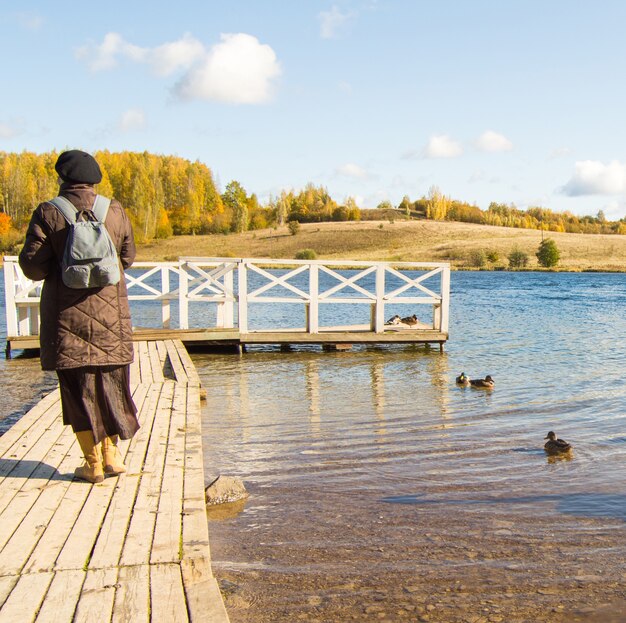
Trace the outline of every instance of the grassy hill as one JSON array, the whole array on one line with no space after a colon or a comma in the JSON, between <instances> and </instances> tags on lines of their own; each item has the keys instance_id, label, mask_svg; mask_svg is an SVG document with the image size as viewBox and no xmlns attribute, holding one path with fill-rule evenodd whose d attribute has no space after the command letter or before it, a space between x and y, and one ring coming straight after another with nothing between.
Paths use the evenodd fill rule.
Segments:
<instances>
[{"instance_id":1,"label":"grassy hill","mask_svg":"<svg viewBox=\"0 0 626 623\"><path fill-rule=\"evenodd\" d=\"M459 269L476 267L476 255L482 252L495 252L499 257L498 261L486 263L488 268L508 267L507 255L516 247L524 251L530 256L529 268L539 268L535 255L541 239L541 231L507 228L454 222L414 221L368 221L303 224L297 235L291 235L286 227L253 231L240 234L196 236L179 236L139 246L138 260L172 260L181 256L294 258L297 252L307 249L315 250L318 259L347 259L381 261L445 261ZM558 269L575 271L588 270L626 271L626 236L579 234L544 232L544 236L554 239L562 255Z\"/></svg>"}]
</instances>

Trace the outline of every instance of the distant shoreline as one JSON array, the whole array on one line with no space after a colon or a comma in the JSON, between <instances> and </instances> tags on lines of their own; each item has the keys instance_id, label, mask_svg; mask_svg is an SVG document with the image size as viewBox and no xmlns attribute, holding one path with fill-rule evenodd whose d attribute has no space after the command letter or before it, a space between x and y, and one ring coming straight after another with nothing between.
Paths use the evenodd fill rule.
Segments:
<instances>
[{"instance_id":1,"label":"distant shoreline","mask_svg":"<svg viewBox=\"0 0 626 623\"><path fill-rule=\"evenodd\" d=\"M554 232L544 232L544 237L553 239L562 255L556 268L546 269L539 266L535 254L541 240L541 231L444 221L414 220L393 222L383 221L324 222L302 224L299 233L291 235L286 226L275 229L264 229L237 234L183 235L138 244L137 261L174 261L184 256L207 257L249 257L283 259L295 259L296 254L304 250L312 250L318 259L377 261L404 261L449 262L452 270L530 272L585 272L626 273L626 236L615 234L581 234ZM508 269L507 255L515 248L527 254L530 264L525 268ZM481 267L471 265L475 254L493 252L498 259Z\"/></svg>"},{"instance_id":2,"label":"distant shoreline","mask_svg":"<svg viewBox=\"0 0 626 623\"><path fill-rule=\"evenodd\" d=\"M226 235L177 236L138 245L138 261L172 261L184 256L221 257L265 257L279 259L294 259L297 252L312 250L318 259L336 259L372 261L404 261L449 262L453 270L508 270L508 255L514 248L523 251L529 257L529 266L514 271L583 272L626 272L626 236L615 234L581 234L554 232L543 232L544 238L553 238L561 254L559 265L551 270L539 267L535 254L541 241L541 231L443 221L416 220L398 221L392 223L388 221L364 221L309 223L303 224L296 235L291 235L286 226ZM481 252L493 252L498 258L496 262L487 262L483 268L472 265L473 256Z\"/></svg>"}]
</instances>

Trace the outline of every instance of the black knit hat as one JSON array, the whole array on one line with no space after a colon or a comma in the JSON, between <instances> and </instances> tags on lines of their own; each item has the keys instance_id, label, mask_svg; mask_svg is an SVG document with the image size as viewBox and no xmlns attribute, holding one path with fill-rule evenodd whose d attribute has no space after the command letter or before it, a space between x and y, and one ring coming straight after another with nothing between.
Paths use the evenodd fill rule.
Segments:
<instances>
[{"instance_id":1,"label":"black knit hat","mask_svg":"<svg viewBox=\"0 0 626 623\"><path fill-rule=\"evenodd\" d=\"M64 182L68 182L90 184L98 184L102 179L102 174L99 166L96 160L88 153L78 150L70 150L60 154L55 165L55 170Z\"/></svg>"}]
</instances>

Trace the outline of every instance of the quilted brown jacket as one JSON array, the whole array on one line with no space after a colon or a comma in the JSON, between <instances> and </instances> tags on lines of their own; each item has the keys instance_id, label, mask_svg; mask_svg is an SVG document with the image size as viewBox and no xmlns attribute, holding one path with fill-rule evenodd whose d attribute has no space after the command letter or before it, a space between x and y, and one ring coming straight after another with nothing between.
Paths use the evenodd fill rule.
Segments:
<instances>
[{"instance_id":1,"label":"quilted brown jacket","mask_svg":"<svg viewBox=\"0 0 626 623\"><path fill-rule=\"evenodd\" d=\"M24 246L19 255L19 263L25 275L32 280L44 280L40 306L41 323L40 332L41 365L44 370L75 368L89 366L105 366L129 364L133 361L132 330L126 285L123 276L118 284L100 288L72 289L63 284L60 265L68 233L68 225L61 213L52 204L44 202L37 207L31 218ZM105 223L106 227L117 249L122 269L130 268L136 253L131 223L120 203L112 199ZM72 202L77 209L91 209L95 198L95 191L92 185L63 183L59 193Z\"/></svg>"}]
</instances>

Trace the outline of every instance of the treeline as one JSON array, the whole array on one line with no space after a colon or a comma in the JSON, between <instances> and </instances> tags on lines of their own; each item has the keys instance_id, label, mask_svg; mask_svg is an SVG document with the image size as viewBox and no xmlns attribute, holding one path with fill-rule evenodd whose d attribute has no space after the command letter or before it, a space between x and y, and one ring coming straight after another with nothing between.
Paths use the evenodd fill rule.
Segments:
<instances>
[{"instance_id":1,"label":"treeline","mask_svg":"<svg viewBox=\"0 0 626 623\"><path fill-rule=\"evenodd\" d=\"M626 234L626 219L615 221L608 221L601 210L595 216L577 216L569 212L557 212L541 207L531 207L523 211L514 205L492 202L486 210L482 210L477 206L453 199L443 194L438 188L432 187L427 196L412 202L406 196L397 208L404 213L428 219L466 222L479 224L529 229L540 229L557 232L601 234Z\"/></svg>"},{"instance_id":2,"label":"treeline","mask_svg":"<svg viewBox=\"0 0 626 623\"><path fill-rule=\"evenodd\" d=\"M420 218L579 233L611 233L626 234L626 219L610 223L601 211L595 216L579 217L567 212L559 213L538 206L522 210L513 205L491 203L487 210L481 210L478 206L449 198L434 186L427 195L413 201L406 195L397 207L385 200L374 210L359 209L352 197L340 203L331 197L326 188L309 184L300 191L283 191L277 196L271 197L266 205L261 205L253 192L250 196L239 182L232 181L220 193L210 169L205 164L174 156L157 155L148 153L99 151L94 154L102 169L103 179L97 189L100 194L117 198L129 213L138 242L182 234L227 233L281 226L291 221L306 222L341 221L380 218ZM38 154L26 151L19 154L0 152L0 250L14 250L22 240L25 228L36 205L56 195L58 187L54 165L58 156L57 152Z\"/></svg>"},{"instance_id":3,"label":"treeline","mask_svg":"<svg viewBox=\"0 0 626 623\"><path fill-rule=\"evenodd\" d=\"M97 189L100 194L117 198L128 211L138 239L145 240L183 233L208 233L217 221L218 226L224 210L223 202L215 184L211 170L204 164L173 156L163 156L146 153L100 151L94 154L101 167L103 178ZM0 152L0 211L8 216L15 230L23 230L38 203L55 196L58 191L57 174L53 168L59 153L36 154L28 152L18 154Z\"/></svg>"},{"instance_id":4,"label":"treeline","mask_svg":"<svg viewBox=\"0 0 626 623\"><path fill-rule=\"evenodd\" d=\"M182 234L230 233L281 225L291 220L314 222L333 220L359 220L360 212L353 198L340 206L325 189L308 184L301 192L285 191L262 207L254 193L249 195L239 182L232 180L220 194L210 169L206 165L174 156L164 156L147 153L99 151L94 154L102 170L103 178L96 190L101 194L118 199L129 213L138 240L142 241ZM34 208L41 202L54 197L58 191L58 176L53 168L59 153L36 154L31 152L13 153L0 152L0 248L7 250L20 240Z\"/></svg>"}]
</instances>

